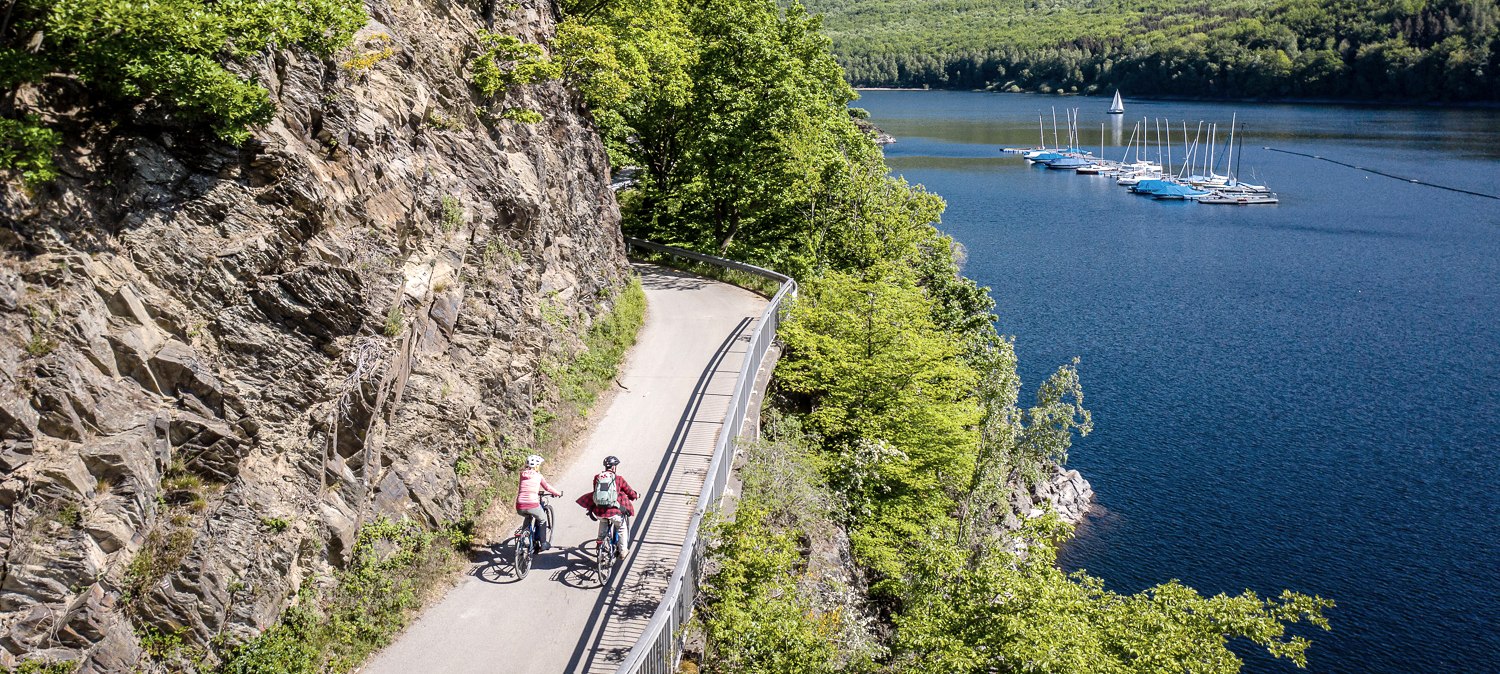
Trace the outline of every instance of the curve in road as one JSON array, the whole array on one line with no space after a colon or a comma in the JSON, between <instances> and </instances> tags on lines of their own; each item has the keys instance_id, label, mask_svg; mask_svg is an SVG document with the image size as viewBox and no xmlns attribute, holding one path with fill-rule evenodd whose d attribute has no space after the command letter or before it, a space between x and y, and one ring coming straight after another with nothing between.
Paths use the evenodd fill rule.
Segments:
<instances>
[{"instance_id":1,"label":"curve in road","mask_svg":"<svg viewBox=\"0 0 1500 674\"><path fill-rule=\"evenodd\" d=\"M767 300L741 288L653 265L636 264L647 298L646 321L618 379L622 388L598 415L573 464L543 466L549 483L567 495L553 500L557 521L552 550L538 556L528 577L517 582L508 565L510 547L505 545L495 561L475 565L464 578L362 671L372 674L448 673L610 673L630 650L656 608L681 549L754 324ZM643 497L631 525L632 553L602 588L594 577L591 547L597 527L572 500L589 489L603 457L611 453L621 457L620 472Z\"/></svg>"}]
</instances>

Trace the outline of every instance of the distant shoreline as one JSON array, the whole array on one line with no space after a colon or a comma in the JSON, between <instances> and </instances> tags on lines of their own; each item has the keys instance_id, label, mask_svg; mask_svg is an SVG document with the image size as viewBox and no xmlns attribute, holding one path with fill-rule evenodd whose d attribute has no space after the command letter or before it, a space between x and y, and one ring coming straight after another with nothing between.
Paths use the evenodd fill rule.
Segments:
<instances>
[{"instance_id":1,"label":"distant shoreline","mask_svg":"<svg viewBox=\"0 0 1500 674\"><path fill-rule=\"evenodd\" d=\"M1170 95L1141 95L1127 97L1126 100L1149 101L1223 103L1247 103L1273 105L1303 105L1342 106L1372 108L1451 108L1493 110L1500 110L1500 101L1477 101L1455 102L1429 101L1396 101L1360 99L1314 98L1282 98L1182 96ZM1058 93L1044 93L1033 91L1010 92L980 89L901 87L852 87L857 91L937 91L1003 94L1031 94L1039 96L1109 98L1108 94Z\"/></svg>"}]
</instances>

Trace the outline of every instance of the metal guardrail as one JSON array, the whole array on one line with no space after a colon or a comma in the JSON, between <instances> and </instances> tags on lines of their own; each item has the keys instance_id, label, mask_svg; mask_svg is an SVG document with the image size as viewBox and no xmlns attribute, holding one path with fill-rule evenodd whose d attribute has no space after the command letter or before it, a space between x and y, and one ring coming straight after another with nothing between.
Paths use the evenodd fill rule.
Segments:
<instances>
[{"instance_id":1,"label":"metal guardrail","mask_svg":"<svg viewBox=\"0 0 1500 674\"><path fill-rule=\"evenodd\" d=\"M783 300L797 294L797 283L791 277L751 265L681 249L626 237L629 246L768 278L780 284L753 332L707 472L706 478L677 562L664 595L642 634L615 674L669 674L676 671L683 648L680 628L691 617L707 542L700 529L704 515L722 496L732 467L734 451L741 432L758 372L782 318Z\"/></svg>"}]
</instances>

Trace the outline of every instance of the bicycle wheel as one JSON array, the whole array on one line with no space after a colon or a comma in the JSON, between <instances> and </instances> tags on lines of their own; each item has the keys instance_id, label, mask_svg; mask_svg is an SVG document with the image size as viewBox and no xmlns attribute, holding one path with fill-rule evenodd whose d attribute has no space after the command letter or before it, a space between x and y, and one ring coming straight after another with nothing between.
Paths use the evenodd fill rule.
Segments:
<instances>
[{"instance_id":1,"label":"bicycle wheel","mask_svg":"<svg viewBox=\"0 0 1500 674\"><path fill-rule=\"evenodd\" d=\"M554 521L554 512L550 503L543 506L546 516L547 531L546 540L542 541L544 547L550 547L555 530Z\"/></svg>"},{"instance_id":2,"label":"bicycle wheel","mask_svg":"<svg viewBox=\"0 0 1500 674\"><path fill-rule=\"evenodd\" d=\"M605 585L610 569L613 563L614 555L612 547L607 539L601 539L597 542L595 560L596 577L601 588Z\"/></svg>"},{"instance_id":3,"label":"bicycle wheel","mask_svg":"<svg viewBox=\"0 0 1500 674\"><path fill-rule=\"evenodd\" d=\"M516 578L524 579L530 570L533 553L533 541L531 532L528 530L516 539L516 547L513 558Z\"/></svg>"}]
</instances>

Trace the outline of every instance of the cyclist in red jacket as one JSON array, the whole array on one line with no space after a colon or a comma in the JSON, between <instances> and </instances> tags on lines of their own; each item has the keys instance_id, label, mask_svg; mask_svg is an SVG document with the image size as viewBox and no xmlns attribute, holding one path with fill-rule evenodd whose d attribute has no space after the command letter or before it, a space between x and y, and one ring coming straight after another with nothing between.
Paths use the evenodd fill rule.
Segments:
<instances>
[{"instance_id":1,"label":"cyclist in red jacket","mask_svg":"<svg viewBox=\"0 0 1500 674\"><path fill-rule=\"evenodd\" d=\"M603 463L605 470L595 476L593 490L582 495L576 502L588 511L590 518L599 521L599 535L601 539L608 534L610 523L617 524L620 532L617 553L623 558L629 549L628 517L635 515L634 502L641 497L615 469L621 461L614 455L605 458Z\"/></svg>"}]
</instances>

